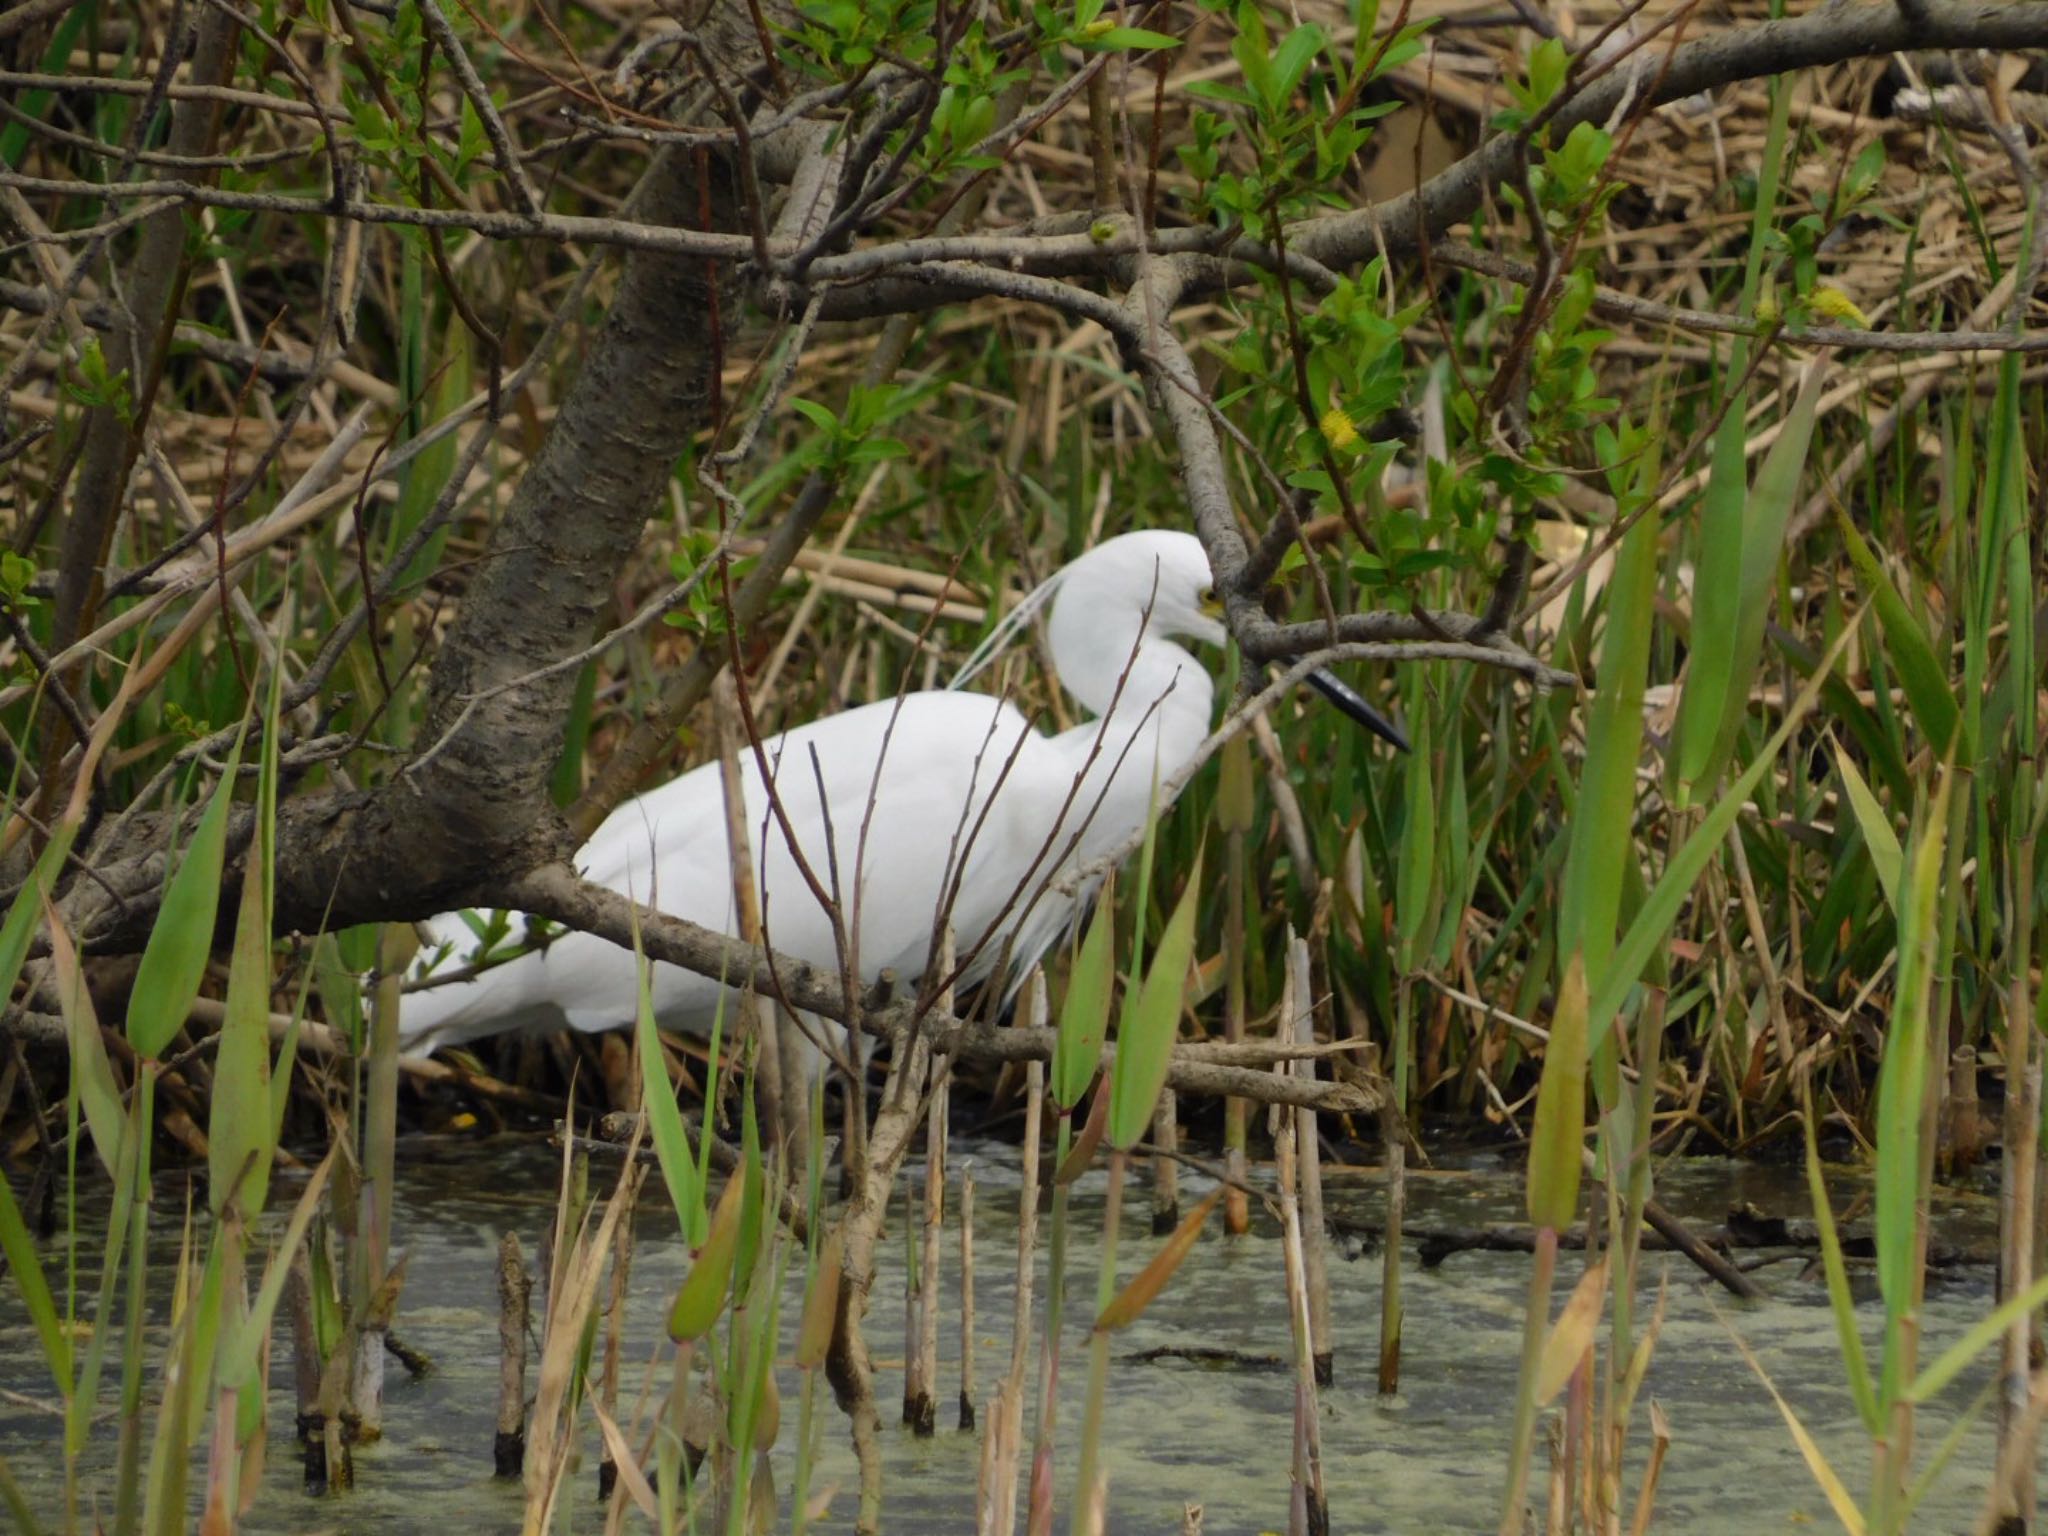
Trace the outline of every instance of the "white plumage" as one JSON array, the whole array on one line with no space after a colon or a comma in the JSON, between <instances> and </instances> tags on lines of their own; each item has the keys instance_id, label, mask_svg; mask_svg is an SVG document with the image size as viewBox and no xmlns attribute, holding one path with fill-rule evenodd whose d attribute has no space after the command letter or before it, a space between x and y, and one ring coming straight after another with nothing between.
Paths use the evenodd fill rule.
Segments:
<instances>
[{"instance_id":1,"label":"white plumage","mask_svg":"<svg viewBox=\"0 0 2048 1536\"><path fill-rule=\"evenodd\" d=\"M830 715L767 740L766 753L791 832L822 883L836 853L846 915L857 931L859 973L871 981L886 967L909 983L930 964L936 920L957 869L951 919L959 954L975 953L966 981L985 979L1010 939L1012 977L1021 976L1073 920L1093 890L1061 890L1059 877L1097 860L1142 827L1154 789L1194 756L1210 725L1214 684L1178 639L1221 643L1226 635L1210 600L1211 571L1200 543L1187 533L1148 530L1112 538L1062 569L1029 604L1053 599L1047 639L1058 681L1094 718L1056 736L1038 733L1015 707L984 694L924 691ZM633 957L597 937L573 933L471 979L407 995L401 1031L415 1051L513 1030L598 1030L629 1025L637 1008ZM723 797L717 765L710 763L619 807L582 848L577 863L587 878L713 930L735 932ZM742 780L768 944L828 970L838 967L831 923L803 877L751 753L742 753ZM660 964L653 969L654 1010L664 1027L706 1034L720 1000L717 980ZM429 925L458 963L475 944L467 924L451 913Z\"/></svg>"}]
</instances>

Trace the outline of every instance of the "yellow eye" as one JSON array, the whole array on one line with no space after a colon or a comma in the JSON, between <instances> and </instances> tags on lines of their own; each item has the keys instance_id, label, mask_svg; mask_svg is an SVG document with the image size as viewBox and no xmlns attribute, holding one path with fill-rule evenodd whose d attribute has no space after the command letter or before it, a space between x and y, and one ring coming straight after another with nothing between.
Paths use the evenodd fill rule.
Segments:
<instances>
[{"instance_id":1,"label":"yellow eye","mask_svg":"<svg viewBox=\"0 0 2048 1536\"><path fill-rule=\"evenodd\" d=\"M1197 598L1202 612L1212 615L1221 615L1223 606L1213 587L1204 587Z\"/></svg>"}]
</instances>

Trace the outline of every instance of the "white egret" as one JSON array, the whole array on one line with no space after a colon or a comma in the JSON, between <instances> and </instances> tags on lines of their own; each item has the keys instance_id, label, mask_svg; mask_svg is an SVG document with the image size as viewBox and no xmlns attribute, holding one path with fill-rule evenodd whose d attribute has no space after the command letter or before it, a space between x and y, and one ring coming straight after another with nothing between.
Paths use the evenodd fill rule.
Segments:
<instances>
[{"instance_id":1,"label":"white egret","mask_svg":"<svg viewBox=\"0 0 2048 1536\"><path fill-rule=\"evenodd\" d=\"M1008 951L1011 976L1020 977L1084 909L1093 887L1063 890L1061 878L1097 862L1142 827L1154 790L1194 756L1212 723L1213 680L1178 640L1225 641L1204 548L1188 533L1143 530L1110 539L1058 571L994 632L952 690L917 692L831 715L765 740L765 754L782 814L773 816L758 757L742 753L741 773L767 943L830 971L839 965L833 926L790 850L792 839L821 883L837 863L840 901L865 979L889 968L908 983L926 971L945 904L969 985L986 979ZM630 1024L638 1003L633 960L601 938L569 932L536 950L458 981L409 993L401 1011L403 1038L414 1051L516 1030L603 1030ZM722 784L713 762L618 807L583 847L576 862L588 879L716 931L736 932ZM1059 682L1094 718L1056 735L1039 734L1011 703L958 689L1050 597L1047 643ZM664 964L652 968L654 1013L664 1027L705 1035L721 1000L718 980ZM1401 733L1342 684L1322 673L1316 683L1354 718L1401 747ZM473 945L471 929L454 913L428 925L448 956Z\"/></svg>"}]
</instances>

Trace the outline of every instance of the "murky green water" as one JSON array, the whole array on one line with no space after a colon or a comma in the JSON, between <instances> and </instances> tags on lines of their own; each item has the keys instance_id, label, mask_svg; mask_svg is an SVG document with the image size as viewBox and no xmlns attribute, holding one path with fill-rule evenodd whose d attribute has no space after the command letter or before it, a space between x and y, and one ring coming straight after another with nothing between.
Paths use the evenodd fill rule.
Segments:
<instances>
[{"instance_id":1,"label":"murky green water","mask_svg":"<svg viewBox=\"0 0 2048 1536\"><path fill-rule=\"evenodd\" d=\"M290 1441L289 1363L276 1362L269 1485L247 1529L283 1533L516 1529L518 1490L489 1476L497 1381L495 1251L502 1230L517 1229L530 1257L553 1207L558 1158L540 1144L415 1139L400 1154L399 1235L411 1258L399 1329L439 1367L419 1382L391 1372L385 1440L358 1453L355 1491L320 1500L304 1495ZM1337 1384L1323 1394L1325 1469L1335 1530L1413 1533L1490 1529L1496 1521L1529 1260L1520 1254L1463 1253L1425 1271L1408 1251L1403 1392L1387 1400L1373 1392L1380 1259L1332 1260ZM1729 1533L1832 1527L1832 1519L1775 1407L1729 1337L1739 1330L1854 1490L1866 1479L1870 1455L1843 1385L1825 1293L1794 1261L1762 1269L1770 1300L1744 1305L1707 1286L1680 1258L1649 1260L1644 1313L1659 1275L1669 1272L1669 1311L1645 1389L1667 1415L1674 1437L1657 1499L1658 1530ZM1111 1529L1121 1536L1179 1530L1183 1503L1203 1504L1210 1533L1285 1528L1292 1384L1285 1371L1167 1361L1117 1364L1110 1385ZM971 1529L979 1443L950 1429L958 1385L957 1238L946 1243L940 1434L921 1442L893 1423L901 1392L903 1241L892 1229L869 1317L888 1446L888 1528L950 1534ZM1123 1349L1184 1346L1286 1356L1280 1243L1269 1227L1229 1240L1217 1223ZM8 1284L0 1296L0 1450L38 1505L57 1502L57 1421L23 1405L21 1394L47 1398L49 1383L17 1294ZM1014 1148L976 1146L979 1391L985 1398L1008 1357L1016 1191ZM1695 1161L1666 1172L1660 1194L1679 1211L1713 1221L1736 1199L1780 1215L1806 1215L1802 1183L1773 1170ZM1410 1223L1443 1227L1517 1218L1520 1196L1513 1169L1481 1158L1413 1180ZM684 1267L656 1180L647 1185L632 1276L628 1359L653 1360L662 1316ZM1974 1525L1992 1450L1989 1417L1972 1428L1928 1497L1915 1528L1950 1532ZM1926 1359L1990 1308L1990 1272L1974 1268L1936 1277L1929 1294ZM820 1394L824 1438L813 1486L840 1486L826 1529L849 1528L855 1472L843 1421ZM1074 1206L1085 1241L1072 1262L1077 1310L1091 1297L1102 1193L1099 1173L1082 1183ZM1328 1187L1332 1217L1378 1222L1382 1203L1376 1179L1337 1176ZM1989 1358L1929 1411L1920 1438L1930 1448L1983 1387ZM1987 1199L1959 1193L1937 1214L1951 1240L1981 1237L1994 1217ZM1085 1375L1085 1349L1076 1335L1063 1377L1062 1425L1070 1452ZM1126 1274L1150 1251L1140 1192L1124 1244ZM571 1528L598 1529L594 1450L576 1484L590 1499ZM166 1181L158 1186L166 1258L183 1191ZM784 1453L797 1423L793 1374L785 1386ZM1578 1258L1565 1255L1559 1291L1576 1277ZM1060 1487L1072 1487L1071 1455L1061 1456ZM1200 1178L1183 1176L1187 1197L1202 1193Z\"/></svg>"}]
</instances>

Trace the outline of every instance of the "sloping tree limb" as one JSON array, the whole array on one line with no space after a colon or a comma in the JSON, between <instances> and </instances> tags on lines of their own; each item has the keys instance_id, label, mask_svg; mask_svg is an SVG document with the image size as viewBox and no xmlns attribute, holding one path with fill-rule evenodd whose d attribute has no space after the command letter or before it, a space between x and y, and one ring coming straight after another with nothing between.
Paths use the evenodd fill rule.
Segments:
<instances>
[{"instance_id":1,"label":"sloping tree limb","mask_svg":"<svg viewBox=\"0 0 2048 1536\"><path fill-rule=\"evenodd\" d=\"M646 907L636 907L641 946L650 958L744 986L830 1019L843 1020L846 1010L838 977L834 972ZM937 1050L958 1060L996 1062L1051 1059L1056 1030L1011 1028L961 1020L909 997L860 1012L863 1027L880 1038L899 1039L914 1029L929 1037ZM1377 1106L1371 1090L1359 1084L1295 1078L1185 1052L1177 1056L1167 1080L1184 1092L1251 1097L1263 1102L1299 1105L1327 1112L1363 1111ZM636 904L628 897L580 878L567 864L549 864L498 888L502 898L520 909L631 948Z\"/></svg>"}]
</instances>

